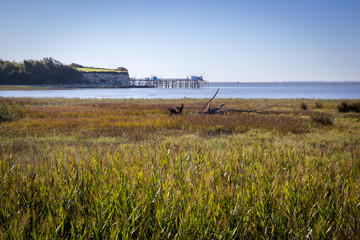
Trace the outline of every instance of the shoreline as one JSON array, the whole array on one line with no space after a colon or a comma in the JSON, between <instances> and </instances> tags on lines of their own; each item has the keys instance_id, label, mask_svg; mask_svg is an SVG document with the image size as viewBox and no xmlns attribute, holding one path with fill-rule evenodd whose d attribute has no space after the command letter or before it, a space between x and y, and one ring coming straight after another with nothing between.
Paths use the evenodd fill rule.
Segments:
<instances>
[{"instance_id":1,"label":"shoreline","mask_svg":"<svg viewBox=\"0 0 360 240\"><path fill-rule=\"evenodd\" d=\"M152 88L154 87L142 86L132 86L126 87L114 86L116 87L108 86L90 86L76 85L72 86L66 85L58 86L60 85L48 85L44 86L36 85L33 86L29 85L0 85L0 90L69 90L80 89L84 89L88 88L93 89L99 88L104 89L119 89L138 88Z\"/></svg>"},{"instance_id":2,"label":"shoreline","mask_svg":"<svg viewBox=\"0 0 360 240\"><path fill-rule=\"evenodd\" d=\"M3 97L23 97L40 98L53 97L76 98L109 98L124 99L128 98L141 99L153 99L157 98L162 99L206 98L213 96L217 89L221 89L218 98L223 98L236 99L240 98L249 99L285 99L289 98L294 99L354 99L359 99L360 84L355 83L333 84L328 85L327 83L314 85L310 84L249 84L233 84L211 84L207 87L197 89L177 88L159 88L139 87L135 86L131 87L123 87L88 85L34 85L30 86L18 85L0 85L0 95Z\"/></svg>"}]
</instances>

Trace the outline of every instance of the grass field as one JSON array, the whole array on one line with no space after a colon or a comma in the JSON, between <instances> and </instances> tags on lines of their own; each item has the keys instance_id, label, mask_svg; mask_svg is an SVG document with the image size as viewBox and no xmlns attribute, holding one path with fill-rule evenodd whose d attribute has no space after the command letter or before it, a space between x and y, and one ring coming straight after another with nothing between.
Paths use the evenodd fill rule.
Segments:
<instances>
[{"instance_id":1,"label":"grass field","mask_svg":"<svg viewBox=\"0 0 360 240\"><path fill-rule=\"evenodd\" d=\"M196 114L207 100L195 99L164 100L62 99L0 98L1 106L17 106L18 113L11 120L0 122L0 239L233 239L359 239L360 227L360 113L339 113L337 107L341 100L275 99L215 99L213 104L227 103L224 108L247 109L268 106L264 114L230 113L223 115L209 116ZM178 106L182 103L186 106L183 115L169 116L166 108Z\"/></svg>"},{"instance_id":2,"label":"grass field","mask_svg":"<svg viewBox=\"0 0 360 240\"><path fill-rule=\"evenodd\" d=\"M83 72L110 72L123 73L127 73L127 71L123 71L115 69L98 68L76 68L78 71Z\"/></svg>"}]
</instances>

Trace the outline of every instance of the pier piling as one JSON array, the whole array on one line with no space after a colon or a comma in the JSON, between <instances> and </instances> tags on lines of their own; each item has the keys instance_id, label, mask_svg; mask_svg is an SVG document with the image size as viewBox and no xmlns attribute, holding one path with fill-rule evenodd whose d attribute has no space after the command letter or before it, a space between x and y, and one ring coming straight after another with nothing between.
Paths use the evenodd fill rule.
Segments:
<instances>
[{"instance_id":1,"label":"pier piling","mask_svg":"<svg viewBox=\"0 0 360 240\"><path fill-rule=\"evenodd\" d=\"M130 81L133 86L138 87L143 87L164 88L200 88L206 85L207 81L203 80L203 78L201 77L192 76L191 78L159 78L155 77L151 78L131 78Z\"/></svg>"}]
</instances>

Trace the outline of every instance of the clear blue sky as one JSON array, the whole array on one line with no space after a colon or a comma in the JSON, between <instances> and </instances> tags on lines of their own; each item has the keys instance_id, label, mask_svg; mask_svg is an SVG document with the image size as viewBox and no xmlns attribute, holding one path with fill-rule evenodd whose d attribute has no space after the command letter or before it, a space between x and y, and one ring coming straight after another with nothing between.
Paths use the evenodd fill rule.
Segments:
<instances>
[{"instance_id":1,"label":"clear blue sky","mask_svg":"<svg viewBox=\"0 0 360 240\"><path fill-rule=\"evenodd\" d=\"M143 77L153 75L165 77L183 77L203 74L211 81L360 81L360 0L249 0L245 1L183 0L152 1L130 0L126 1L38 0L0 0L0 58L7 60L40 59L44 57L52 57L66 64L77 63L87 66L114 68L121 66L128 68L131 77Z\"/></svg>"}]
</instances>

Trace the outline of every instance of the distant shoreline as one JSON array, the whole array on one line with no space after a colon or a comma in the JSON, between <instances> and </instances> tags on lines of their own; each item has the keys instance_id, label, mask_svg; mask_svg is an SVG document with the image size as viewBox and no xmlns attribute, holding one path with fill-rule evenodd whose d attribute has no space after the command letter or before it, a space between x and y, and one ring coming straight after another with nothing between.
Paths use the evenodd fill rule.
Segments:
<instances>
[{"instance_id":1,"label":"distant shoreline","mask_svg":"<svg viewBox=\"0 0 360 240\"><path fill-rule=\"evenodd\" d=\"M115 87L109 86L109 87L89 85L72 85L74 86L68 85L61 86L51 85L42 86L36 85L37 86L25 85L0 85L0 90L65 90L89 88L110 88L114 89L129 88L149 88L151 87L143 86L136 86L122 87L124 86Z\"/></svg>"},{"instance_id":2,"label":"distant shoreline","mask_svg":"<svg viewBox=\"0 0 360 240\"><path fill-rule=\"evenodd\" d=\"M355 83L356 84L360 84L360 80L358 81L253 81L255 82L247 81L228 81L230 82L224 81L212 81L208 83L213 84L248 84L252 83L257 84L268 84L266 83L273 84L279 84L283 83L288 84L293 84L291 83L297 84L301 83L308 84L317 83L315 84L322 83L330 83L335 84L337 83L342 84L346 83L347 84Z\"/></svg>"}]
</instances>

